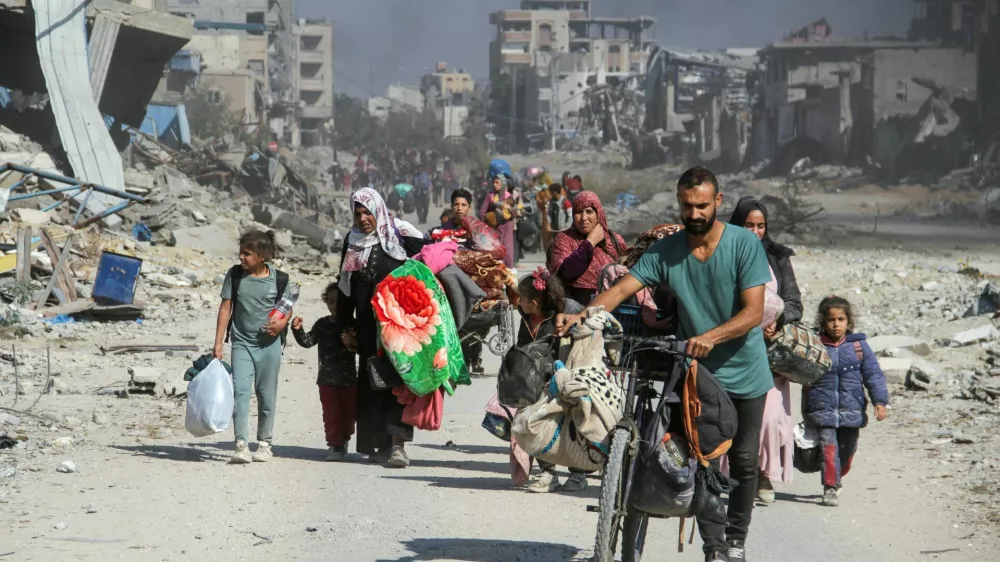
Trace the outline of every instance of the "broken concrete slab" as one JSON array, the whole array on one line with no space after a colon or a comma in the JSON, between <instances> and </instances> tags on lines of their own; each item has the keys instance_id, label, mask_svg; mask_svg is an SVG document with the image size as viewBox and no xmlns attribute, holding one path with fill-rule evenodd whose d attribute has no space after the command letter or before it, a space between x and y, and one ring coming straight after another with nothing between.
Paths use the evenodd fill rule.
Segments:
<instances>
[{"instance_id":1,"label":"broken concrete slab","mask_svg":"<svg viewBox=\"0 0 1000 562\"><path fill-rule=\"evenodd\" d=\"M176 247L202 250L206 253L221 257L234 257L238 252L238 243L236 237L216 225L211 224L202 226L174 230L173 235Z\"/></svg>"},{"instance_id":2,"label":"broken concrete slab","mask_svg":"<svg viewBox=\"0 0 1000 562\"><path fill-rule=\"evenodd\" d=\"M906 358L897 358L883 357L879 359L879 365L883 372L886 379L887 383L893 384L904 385L906 381L914 360Z\"/></svg>"},{"instance_id":3,"label":"broken concrete slab","mask_svg":"<svg viewBox=\"0 0 1000 562\"><path fill-rule=\"evenodd\" d=\"M875 354L880 355L886 355L889 349L904 349L920 356L927 356L931 354L933 350L929 344L917 338L903 335L882 335L867 339L867 342Z\"/></svg>"},{"instance_id":4,"label":"broken concrete slab","mask_svg":"<svg viewBox=\"0 0 1000 562\"><path fill-rule=\"evenodd\" d=\"M1000 332L991 324L956 333L951 339L952 345L957 346L963 346L986 341L991 341L1000 337Z\"/></svg>"},{"instance_id":5,"label":"broken concrete slab","mask_svg":"<svg viewBox=\"0 0 1000 562\"><path fill-rule=\"evenodd\" d=\"M27 208L20 208L12 210L12 212L17 219L23 224L33 226L44 226L49 224L52 219L52 213L50 212Z\"/></svg>"},{"instance_id":6,"label":"broken concrete slab","mask_svg":"<svg viewBox=\"0 0 1000 562\"><path fill-rule=\"evenodd\" d=\"M914 389L927 390L933 385L941 381L943 377L943 372L938 366L928 361L921 359L914 359L908 372L905 383L907 388Z\"/></svg>"}]
</instances>

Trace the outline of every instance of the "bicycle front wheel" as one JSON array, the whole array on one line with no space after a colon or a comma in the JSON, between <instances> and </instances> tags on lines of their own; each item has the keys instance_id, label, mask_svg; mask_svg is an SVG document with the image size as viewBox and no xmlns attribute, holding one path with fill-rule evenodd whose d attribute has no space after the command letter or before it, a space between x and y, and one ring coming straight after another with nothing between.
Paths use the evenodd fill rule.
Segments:
<instances>
[{"instance_id":1,"label":"bicycle front wheel","mask_svg":"<svg viewBox=\"0 0 1000 562\"><path fill-rule=\"evenodd\" d=\"M594 558L595 562L614 562L614 555L616 550L619 528L622 517L622 510L619 510L619 504L622 499L626 460L626 451L632 436L630 430L623 428L618 428L613 431L609 456L603 474L600 493L598 522Z\"/></svg>"},{"instance_id":2,"label":"bicycle front wheel","mask_svg":"<svg viewBox=\"0 0 1000 562\"><path fill-rule=\"evenodd\" d=\"M625 516L622 543L622 562L641 562L649 523L649 518L646 514L636 511L632 511Z\"/></svg>"}]
</instances>

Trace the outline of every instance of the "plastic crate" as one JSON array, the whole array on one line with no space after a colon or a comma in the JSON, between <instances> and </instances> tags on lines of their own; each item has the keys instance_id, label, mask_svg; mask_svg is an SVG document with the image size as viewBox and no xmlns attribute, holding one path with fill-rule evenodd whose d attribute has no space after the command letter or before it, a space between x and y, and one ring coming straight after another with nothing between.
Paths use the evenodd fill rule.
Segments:
<instances>
[{"instance_id":1,"label":"plastic crate","mask_svg":"<svg viewBox=\"0 0 1000 562\"><path fill-rule=\"evenodd\" d=\"M136 286L143 260L130 256L104 251L101 255L92 295L93 300L98 304L107 305L133 304Z\"/></svg>"},{"instance_id":2,"label":"plastic crate","mask_svg":"<svg viewBox=\"0 0 1000 562\"><path fill-rule=\"evenodd\" d=\"M642 320L642 307L635 305L621 305L611 313L620 322L625 337L644 338L669 335L669 334L647 327ZM631 356L635 361L640 371L651 371L655 373L668 373L672 365L673 358L669 355L652 350L647 351L641 351ZM630 351L631 345L627 341L623 348L623 359Z\"/></svg>"}]
</instances>

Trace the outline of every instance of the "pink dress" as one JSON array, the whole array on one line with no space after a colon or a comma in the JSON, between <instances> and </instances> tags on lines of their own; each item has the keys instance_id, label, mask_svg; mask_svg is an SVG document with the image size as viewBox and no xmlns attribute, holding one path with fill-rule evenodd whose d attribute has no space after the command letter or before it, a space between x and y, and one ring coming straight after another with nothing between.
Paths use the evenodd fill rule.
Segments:
<instances>
[{"instance_id":1,"label":"pink dress","mask_svg":"<svg viewBox=\"0 0 1000 562\"><path fill-rule=\"evenodd\" d=\"M791 483L793 478L794 424L791 411L790 380L781 376L774 376L774 387L767 393L760 438L759 458L758 463L760 471L772 482ZM771 281L765 285L777 293L777 280L771 270ZM722 471L728 475L728 459L724 456L721 463Z\"/></svg>"}]
</instances>

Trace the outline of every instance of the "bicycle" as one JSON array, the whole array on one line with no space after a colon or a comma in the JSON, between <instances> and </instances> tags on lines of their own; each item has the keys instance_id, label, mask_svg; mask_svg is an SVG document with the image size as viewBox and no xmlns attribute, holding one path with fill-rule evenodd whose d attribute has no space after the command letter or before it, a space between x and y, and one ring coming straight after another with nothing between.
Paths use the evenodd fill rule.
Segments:
<instances>
[{"instance_id":1,"label":"bicycle","mask_svg":"<svg viewBox=\"0 0 1000 562\"><path fill-rule=\"evenodd\" d=\"M655 389L655 383L662 382L669 401L681 402L674 389L682 378L686 355L686 343L671 336L643 337L624 336L606 337L610 341L619 340L625 343L617 368L611 370L627 381L622 418L612 432L608 457L603 472L598 506L589 506L587 510L598 514L594 562L613 562L620 531L622 536L623 562L640 562L642 555L650 515L628 508L635 469L635 460L640 439L640 431L647 415L653 411L654 401L663 395Z\"/></svg>"}]
</instances>

